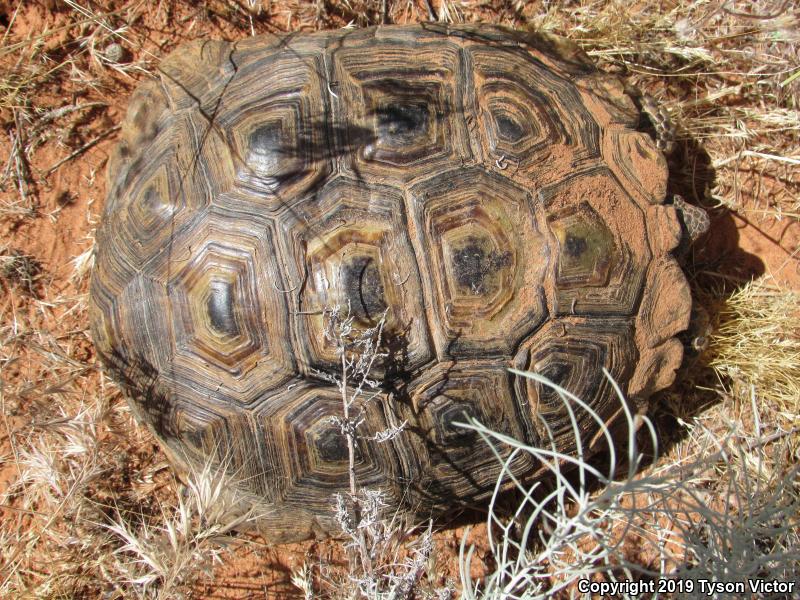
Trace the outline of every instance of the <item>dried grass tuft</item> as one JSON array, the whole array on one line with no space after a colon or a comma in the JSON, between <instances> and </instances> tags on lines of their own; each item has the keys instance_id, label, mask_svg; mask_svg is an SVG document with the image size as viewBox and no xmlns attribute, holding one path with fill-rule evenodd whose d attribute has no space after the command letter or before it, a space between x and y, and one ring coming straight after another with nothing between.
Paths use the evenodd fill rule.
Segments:
<instances>
[{"instance_id":1,"label":"dried grass tuft","mask_svg":"<svg viewBox=\"0 0 800 600\"><path fill-rule=\"evenodd\" d=\"M224 470L217 465L209 463L201 470L190 473L186 484L177 485L175 502L159 506L159 511L147 516L116 509L109 522L103 525L113 537L114 557L113 567L127 591L143 598L174 598L184 596L195 582L202 577L211 578L213 565L221 563L223 556L236 545L233 533L237 527L245 527L260 516L243 498L236 495L236 486Z\"/></svg>"},{"instance_id":2,"label":"dried grass tuft","mask_svg":"<svg viewBox=\"0 0 800 600\"><path fill-rule=\"evenodd\" d=\"M0 278L10 286L23 292L31 296L35 296L35 285L42 273L42 265L33 257L25 254L22 250L16 249L0 249Z\"/></svg>"},{"instance_id":3,"label":"dried grass tuft","mask_svg":"<svg viewBox=\"0 0 800 600\"><path fill-rule=\"evenodd\" d=\"M790 427L800 425L800 308L800 296L797 292L782 290L761 279L749 283L732 293L716 309L718 323L714 328L709 345L710 366L739 389L744 388L746 397L751 386L758 390L763 402L780 422Z\"/></svg>"}]
</instances>

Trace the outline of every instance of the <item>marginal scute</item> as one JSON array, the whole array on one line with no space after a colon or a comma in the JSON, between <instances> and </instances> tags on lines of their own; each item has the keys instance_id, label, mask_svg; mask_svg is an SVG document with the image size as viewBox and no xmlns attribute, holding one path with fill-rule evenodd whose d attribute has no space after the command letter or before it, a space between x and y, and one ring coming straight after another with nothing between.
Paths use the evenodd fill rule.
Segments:
<instances>
[{"instance_id":1,"label":"marginal scute","mask_svg":"<svg viewBox=\"0 0 800 600\"><path fill-rule=\"evenodd\" d=\"M99 276L102 272L96 264L94 269L95 275L92 280L90 287L90 326L94 344L99 356L108 364L109 360L123 343L121 328L122 320L119 316L114 298L117 295L110 291L108 286L100 282Z\"/></svg>"},{"instance_id":2,"label":"marginal scute","mask_svg":"<svg viewBox=\"0 0 800 600\"><path fill-rule=\"evenodd\" d=\"M118 245L119 237L110 234L102 228L98 231L96 240L98 247L95 257L89 295L89 313L92 336L99 355L118 375L127 370L125 363L129 355L137 351L135 346L129 345L131 334L125 321L129 308L119 300L122 292L136 274L136 266L131 257Z\"/></svg>"},{"instance_id":3,"label":"marginal scute","mask_svg":"<svg viewBox=\"0 0 800 600\"><path fill-rule=\"evenodd\" d=\"M225 86L235 74L236 66L232 57L234 45L225 42L210 40L194 40L183 46L182 51L170 54L158 67L162 82L168 94L172 110L177 111L197 106L206 113L209 119L213 117L214 109Z\"/></svg>"},{"instance_id":4,"label":"marginal scute","mask_svg":"<svg viewBox=\"0 0 800 600\"><path fill-rule=\"evenodd\" d=\"M115 253L139 268L158 255L170 252L172 238L193 226L197 221L202 211L211 202L214 172L208 169L208 156L198 145L190 118L183 115L175 115L166 120L170 125L164 128L144 147L137 148L130 156L131 168L111 191L116 199L105 208L106 219L114 218L118 226L110 243L117 249Z\"/></svg>"},{"instance_id":5,"label":"marginal scute","mask_svg":"<svg viewBox=\"0 0 800 600\"><path fill-rule=\"evenodd\" d=\"M119 304L128 308L122 318L126 335L129 336L128 345L137 351L137 360L152 367L152 376L160 376L162 368L169 364L170 356L170 346L163 343L163 332L169 330L169 320L170 308L165 284L138 273L130 281L119 295Z\"/></svg>"},{"instance_id":6,"label":"marginal scute","mask_svg":"<svg viewBox=\"0 0 800 600\"><path fill-rule=\"evenodd\" d=\"M647 134L625 128L614 127L609 129L603 144L603 152L606 163L630 193L650 204L662 204L666 197L668 168L665 157Z\"/></svg>"},{"instance_id":7,"label":"marginal scute","mask_svg":"<svg viewBox=\"0 0 800 600\"><path fill-rule=\"evenodd\" d=\"M122 125L119 142L110 155L106 170L109 187L109 197L105 210L109 212L115 209L128 181L129 172L133 165L142 165L140 152L142 148L150 144L171 119L166 98L157 81L146 81L136 90L130 99L126 117Z\"/></svg>"},{"instance_id":8,"label":"marginal scute","mask_svg":"<svg viewBox=\"0 0 800 600\"><path fill-rule=\"evenodd\" d=\"M596 71L596 67L592 60L579 45L563 37L542 31L532 32L522 31L520 36L524 42L535 54L539 60L546 64L550 69L562 71L571 77L575 77Z\"/></svg>"},{"instance_id":9,"label":"marginal scute","mask_svg":"<svg viewBox=\"0 0 800 600\"><path fill-rule=\"evenodd\" d=\"M97 240L90 294L90 324L98 355L130 399L133 412L160 439L168 456L183 473L213 465L226 471L229 490L242 495L259 516L257 526L274 543L337 534L334 495L349 493L350 448L342 431L342 396L331 378L341 374L341 352L326 334L325 313L337 307L352 318L353 335L383 322L382 343L368 376L378 382L372 402L350 407L359 421L351 454L358 486L383 492L387 516L406 512L424 518L490 498L503 467L490 447L461 422L472 419L522 442L575 453L577 434L587 455L602 445L601 435L623 421L624 410L605 369L638 411L645 410L648 396L672 383L684 349L675 336L687 328L691 304L689 285L674 259L686 249L680 218L693 223L688 207L676 198L666 205L667 163L650 137L638 131L639 111L619 79L598 71L575 45L545 34L512 31L499 26L432 24L258 36L233 43L198 41L174 52L161 64L159 80L145 82L133 96L108 172L108 197ZM524 452L505 465L513 477L529 482L548 474ZM508 372L509 367L541 373L578 398L564 401L549 387ZM501 458L510 458L510 447L500 445Z\"/></svg>"},{"instance_id":10,"label":"marginal scute","mask_svg":"<svg viewBox=\"0 0 800 600\"><path fill-rule=\"evenodd\" d=\"M170 170L174 168L174 161L167 157L162 157L160 167L148 177L137 182L129 188L128 195L130 202L119 207L120 219L127 225L121 233L122 237L120 243L126 244L132 253L143 257L152 255L155 249L163 245L165 229L172 224L179 229L184 218L185 197L178 187L176 181L170 177Z\"/></svg>"},{"instance_id":11,"label":"marginal scute","mask_svg":"<svg viewBox=\"0 0 800 600\"><path fill-rule=\"evenodd\" d=\"M671 338L654 348L643 351L640 355L635 371L631 377L628 386L628 396L632 399L640 401L647 398L657 391L667 388L674 382L677 370L681 363L684 349L682 344L677 338Z\"/></svg>"},{"instance_id":12,"label":"marginal scute","mask_svg":"<svg viewBox=\"0 0 800 600\"><path fill-rule=\"evenodd\" d=\"M581 78L577 82L577 86L584 102L594 118L603 127L610 127L614 125L620 125L630 129L636 128L639 121L639 112L630 96L625 92L623 83L617 78L606 74L592 73L594 74Z\"/></svg>"},{"instance_id":13,"label":"marginal scute","mask_svg":"<svg viewBox=\"0 0 800 600\"><path fill-rule=\"evenodd\" d=\"M130 100L125 121L122 128L122 137L125 148L138 150L140 146L146 145L154 139L169 117L167 100L158 82L150 80L144 83L136 90Z\"/></svg>"},{"instance_id":14,"label":"marginal scute","mask_svg":"<svg viewBox=\"0 0 800 600\"><path fill-rule=\"evenodd\" d=\"M648 275L648 284L645 288L637 320L637 339L639 347L652 348L657 346L688 328L690 319L692 300L689 285L683 272L675 260L670 257L664 257L651 263Z\"/></svg>"},{"instance_id":15,"label":"marginal scute","mask_svg":"<svg viewBox=\"0 0 800 600\"><path fill-rule=\"evenodd\" d=\"M231 483L257 498L265 505L279 501L285 489L287 479L292 474L286 471L287 466L279 452L280 442L274 430L248 412L222 411L217 405L213 409L186 404L179 409L175 417L178 434L182 447L199 459L225 466L226 471L231 474Z\"/></svg>"},{"instance_id":16,"label":"marginal scute","mask_svg":"<svg viewBox=\"0 0 800 600\"><path fill-rule=\"evenodd\" d=\"M654 205L647 208L648 235L650 242L651 250L654 256L662 255L672 251L678 247L681 241L682 234L680 221L678 219L675 208L667 205Z\"/></svg>"}]
</instances>

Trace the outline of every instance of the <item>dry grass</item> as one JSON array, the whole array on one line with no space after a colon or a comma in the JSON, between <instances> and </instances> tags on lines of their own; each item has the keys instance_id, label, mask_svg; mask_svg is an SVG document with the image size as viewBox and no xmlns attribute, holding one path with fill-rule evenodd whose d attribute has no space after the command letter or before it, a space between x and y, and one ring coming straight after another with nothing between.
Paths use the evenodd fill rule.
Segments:
<instances>
[{"instance_id":1,"label":"dry grass","mask_svg":"<svg viewBox=\"0 0 800 600\"><path fill-rule=\"evenodd\" d=\"M583 45L604 67L623 70L641 89L649 90L666 105L683 134L683 140L702 142L716 176L708 196L717 203L737 210L766 211L773 215L798 214L798 145L800 126L797 80L786 82L800 65L798 50L800 15L791 2L685 2L675 2L668 11L631 10L624 3L590 3L571 18L575 28L569 36ZM557 30L564 31L564 14L556 11L538 18L545 27L557 24ZM688 163L687 167L694 170L699 165ZM684 152L683 159L695 158Z\"/></svg>"},{"instance_id":2,"label":"dry grass","mask_svg":"<svg viewBox=\"0 0 800 600\"><path fill-rule=\"evenodd\" d=\"M723 300L717 311L717 324L709 346L710 365L725 380L730 382L730 394L735 397L746 397L750 389L757 390L763 406L768 412L769 421L778 423L788 428L800 427L800 297L797 292L783 291L758 280L742 287Z\"/></svg>"},{"instance_id":3,"label":"dry grass","mask_svg":"<svg viewBox=\"0 0 800 600\"><path fill-rule=\"evenodd\" d=\"M636 445L642 431L651 435L651 447L657 447L656 431L648 420L631 414L617 388L626 421L627 444L620 444L604 428L608 465L598 468L578 457L555 452L555 444L532 447L489 430L474 421L469 424L492 446L507 445L546 468L554 483L516 481L509 471L505 477L514 482L521 500L511 517L498 513L493 497L489 513L491 551L497 566L488 579L475 582L468 576L471 553L462 545L463 596L470 599L573 597L583 579L606 584L673 580L680 588L653 588L657 597L704 597L699 580L746 586L748 580L795 582L800 576L800 470L784 438L763 432L757 401L753 395L753 422L727 418L720 434L720 414L708 414L687 424L688 437L676 451L644 468L649 459ZM587 411L603 429L603 420L577 397L534 374L521 373L555 389L568 411ZM620 593L624 597L637 597L647 587ZM580 449L580 431L573 419L575 439ZM712 418L718 421L710 429L706 422Z\"/></svg>"},{"instance_id":4,"label":"dry grass","mask_svg":"<svg viewBox=\"0 0 800 600\"><path fill-rule=\"evenodd\" d=\"M2 397L5 425L13 456L4 457L4 463L16 472L0 497L0 507L4 508L1 596L43 598L65 597L152 598L177 598L208 571L235 542L231 530L257 517L230 493L230 481L209 465L201 472L190 474L185 484L175 480L147 434L135 426L126 404L94 373L87 378L86 367L74 364L70 376L59 376L58 390L44 389L46 394L64 394L53 412L41 407L10 406ZM43 360L53 366L60 361L73 363L53 347ZM75 382L85 377L88 389L97 388L97 394L84 393L77 399ZM32 401L30 395L20 397L23 403ZM32 412L39 420L29 422Z\"/></svg>"},{"instance_id":5,"label":"dry grass","mask_svg":"<svg viewBox=\"0 0 800 600\"><path fill-rule=\"evenodd\" d=\"M178 484L175 498L166 505L160 505L160 512L147 517L140 515L126 515L117 510L106 528L111 535L110 546L114 548L114 560L108 568L117 575L114 580L122 596L133 595L168 599L183 595L182 591L199 578L212 576L211 568L237 541L232 535L236 527L244 527L259 518L243 499L235 497L235 487L226 472L209 463L201 472L190 473L186 485Z\"/></svg>"},{"instance_id":6,"label":"dry grass","mask_svg":"<svg viewBox=\"0 0 800 600\"><path fill-rule=\"evenodd\" d=\"M0 0L0 121L3 127L0 154L0 410L0 596L11 598L202 596L195 583L206 579L221 552L233 550L224 560L237 560L228 529L243 515L214 499L215 479L210 471L187 486L175 480L148 433L137 427L116 388L99 374L86 329L86 274L91 261L91 238L102 204L102 170L122 112L120 104L138 82L153 73L158 59L182 41L200 37L238 38L254 33L376 24L385 17L380 0L310 1L202 0L194 3L80 0L31 2ZM568 4L545 2L388 0L385 18L398 23L436 18L443 21L480 20L551 31L575 39L603 68L626 75L632 83L663 102L680 128L680 145L673 159L675 183L687 197L713 207L718 219L732 208L764 228L782 226L777 240L793 270L800 250L790 233L800 217L800 91L799 12L794 3L744 0L669 1L657 12L647 3L583 1ZM702 290L719 326L708 353L718 377L705 379L704 397L716 403L695 420L681 413L685 440L671 449L660 469L712 455L718 458L706 470L687 473L683 482L704 505L722 508L714 514L742 518L743 500L729 486L747 474L772 490L798 455L798 320L796 291L758 284L733 292L709 286ZM307 574L296 564L298 585L315 578L314 565L329 565L311 549ZM698 543L719 529L685 527L680 535ZM797 539L776 534L759 542L797 548ZM656 518L640 526L654 535L667 526ZM696 401L689 390L679 407L690 407ZM454 553L439 557L439 564L456 561ZM703 523L698 512L684 523Z\"/></svg>"},{"instance_id":7,"label":"dry grass","mask_svg":"<svg viewBox=\"0 0 800 600\"><path fill-rule=\"evenodd\" d=\"M13 249L9 250L5 249L0 249L0 277L8 288L19 290L21 292L30 295L35 295L35 285L37 280L41 274L42 269L38 261L32 257L23 253L21 250Z\"/></svg>"},{"instance_id":8,"label":"dry grass","mask_svg":"<svg viewBox=\"0 0 800 600\"><path fill-rule=\"evenodd\" d=\"M497 566L484 582L462 576L466 599L573 597L583 579L611 585L615 582L681 581L678 589L661 588L655 597L703 597L698 580L744 585L747 579L792 582L800 575L800 474L784 438L761 431L758 405L753 397L753 423L707 414L686 424L688 436L676 450L656 461L639 449L638 442L649 438L649 448L657 448L657 432L646 417L634 416L626 406L621 391L616 388L626 423L621 436L626 442L614 441L598 415L577 397L534 374L518 372L555 389L569 413L586 411L603 430L608 459L603 467L556 451L554 443L532 447L491 431L474 421L468 425L494 446L507 445L546 468L553 482L523 482L505 474L515 485L521 500L511 516L500 514L492 498L489 517L491 551ZM471 553L462 545L462 573L468 574ZM580 449L580 431L573 419L575 441ZM641 589L620 595L635 597L648 589ZM711 429L706 423L711 418L717 421Z\"/></svg>"}]
</instances>

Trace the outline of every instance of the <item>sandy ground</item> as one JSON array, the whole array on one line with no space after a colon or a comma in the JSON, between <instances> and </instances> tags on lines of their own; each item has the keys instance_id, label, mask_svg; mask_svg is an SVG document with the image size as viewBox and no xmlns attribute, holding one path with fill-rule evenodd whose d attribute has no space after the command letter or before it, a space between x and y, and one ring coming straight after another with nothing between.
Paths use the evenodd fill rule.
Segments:
<instances>
[{"instance_id":1,"label":"sandy ground","mask_svg":"<svg viewBox=\"0 0 800 600\"><path fill-rule=\"evenodd\" d=\"M184 41L200 38L237 39L255 32L317 28L315 5L302 3L272 3L268 11L255 16L222 3L104 2L104 11L132 24L119 34L129 53L116 69L103 60L103 53L114 40L92 17L76 17L74 8L60 2L0 2L0 29L20 50L2 55L3 68L10 69L24 60L36 35L38 69L52 70L25 107L5 102L0 110L5 139L0 150L0 167L7 168L0 193L0 243L6 256L15 252L30 258L31 283L9 272L0 280L0 316L3 328L2 380L4 421L0 444L0 491L19 475L13 456L24 445L20 435L37 435L31 420L44 424L63 417L81 398L102 392L110 407L122 405L117 390L100 375L87 329L86 300L88 278L84 265L105 200L105 168L127 100L138 82L149 77L158 59ZM798 191L793 172L763 173L744 160L736 186L737 213L722 207L712 208L712 229L694 252L694 274L712 271L743 280L769 273L780 286L800 291L800 223L795 215L777 219L770 200ZM334 546L322 542L272 548L257 537L251 537L223 564L215 567L213 581L193 588L197 598L279 597L299 592L289 584L290 574L306 560L338 559ZM131 472L150 474L154 482L147 489L157 496L172 481L163 468L164 457L147 433L135 428L125 409L109 409L117 420L100 435L116 436ZM491 2L465 11L465 19L519 25L542 8L536 4L517 12L510 3ZM434 570L436 585L457 579L456 557L462 530L450 528L435 537L440 561ZM424 1L395 4L390 15L395 23L414 22L427 19ZM367 19L343 5L328 9L318 26L335 27L354 21L363 25ZM29 516L4 506L2 516L16 530L25 529ZM18 132L31 147L20 165L13 141ZM41 121L47 111L76 106L85 106ZM726 142L711 139L700 142L709 147ZM480 542L481 525L472 536Z\"/></svg>"}]
</instances>

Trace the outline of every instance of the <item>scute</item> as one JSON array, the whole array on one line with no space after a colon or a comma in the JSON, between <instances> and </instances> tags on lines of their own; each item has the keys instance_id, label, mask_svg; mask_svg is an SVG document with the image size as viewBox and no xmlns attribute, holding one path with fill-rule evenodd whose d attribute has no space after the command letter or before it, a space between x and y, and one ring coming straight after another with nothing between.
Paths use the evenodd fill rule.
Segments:
<instances>
[{"instance_id":1,"label":"scute","mask_svg":"<svg viewBox=\"0 0 800 600\"><path fill-rule=\"evenodd\" d=\"M283 278L280 264L276 258L274 225L268 219L232 217L220 209L213 207L198 213L195 227L175 234L165 252L158 253L147 263L122 296L131 316L124 329L139 337L148 329L148 337L134 346L153 358L154 369L171 384L187 384L192 390L191 402L202 396L224 403L246 406L256 402L265 394L289 380L297 370L294 351L289 336L288 301L275 285Z\"/></svg>"},{"instance_id":2,"label":"scute","mask_svg":"<svg viewBox=\"0 0 800 600\"><path fill-rule=\"evenodd\" d=\"M191 226L195 221L200 210L209 204L211 195L205 185L205 178L190 176L188 167L197 148L188 119L174 117L165 121L169 124L148 143L149 161L140 156L134 160L125 178L126 191L118 196L106 209L106 219L114 218L121 224L115 234L114 244L119 246L119 253L128 256L137 263L142 264L169 245L169 236Z\"/></svg>"},{"instance_id":3,"label":"scute","mask_svg":"<svg viewBox=\"0 0 800 600\"><path fill-rule=\"evenodd\" d=\"M542 323L547 315L543 285L550 262L550 250L538 224L543 214L525 189L498 174L475 168L463 168L446 172L410 186L411 211L417 236L414 241L418 256L427 258L419 262L427 292L433 299L428 317L439 359L510 354L517 343Z\"/></svg>"},{"instance_id":4,"label":"scute","mask_svg":"<svg viewBox=\"0 0 800 600\"><path fill-rule=\"evenodd\" d=\"M473 46L465 51L474 72L474 96L480 123L486 142L485 153L488 160L511 160L519 176L527 179L527 185L544 185L564 177L570 173L597 164L600 156L600 131L596 122L581 100L576 87L565 75L546 68L536 61L531 61L529 55L510 51L503 61L498 61L495 47Z\"/></svg>"},{"instance_id":5,"label":"scute","mask_svg":"<svg viewBox=\"0 0 800 600\"><path fill-rule=\"evenodd\" d=\"M588 286L605 287L608 283L609 274L613 265L617 263L619 259L615 238L598 214L594 211L588 203L584 202L575 206L569 207L550 218L550 226L559 246L559 258L556 277L556 284L559 289Z\"/></svg>"},{"instance_id":6,"label":"scute","mask_svg":"<svg viewBox=\"0 0 800 600\"><path fill-rule=\"evenodd\" d=\"M349 305L360 326L370 327L379 320L383 310L387 309L386 339L403 338L402 370L408 371L419 369L433 359L428 323L419 317L425 310L417 257L410 240L402 190L394 186L374 184L342 176L329 181L316 195L303 200L282 216L279 225L283 234L280 238L282 260L292 286L297 287L297 298L302 310L293 320L296 345L303 357L300 369L311 377L315 370L335 370L339 360L334 347L325 340L322 310L326 307ZM382 372L382 365L377 365L376 375Z\"/></svg>"},{"instance_id":7,"label":"scute","mask_svg":"<svg viewBox=\"0 0 800 600\"><path fill-rule=\"evenodd\" d=\"M357 328L371 328L386 314L384 355L370 374L382 383L377 398L364 408L354 459L359 486L383 490L390 507L425 517L490 496L501 467L491 449L458 424L469 416L529 444L543 444L553 433L558 451L576 450L572 415L587 450L601 427L578 402L566 404L546 387L509 373L508 367L541 372L577 396L607 424L619 417L619 402L602 369L606 369L640 409L650 394L671 384L683 350L675 336L687 327L692 299L685 276L671 254L680 243L681 227L674 208L665 204L667 161L649 137L636 130L640 114L619 80L597 71L581 51L558 38L490 26L429 24L250 38L237 42L196 42L174 52L162 63L160 81L146 83L134 94L118 148L109 162L109 189L90 290L92 332L100 358L128 392L136 414L151 427L179 468L197 468L210 460L226 469L234 486L260 510L259 526L274 542L336 534L332 495L348 492L348 449L339 424L342 397L320 373L336 373L342 359L325 335L324 309L348 306ZM509 467L518 478L538 477L537 466L519 455ZM406 422L405 431L381 443L372 435Z\"/></svg>"},{"instance_id":8,"label":"scute","mask_svg":"<svg viewBox=\"0 0 800 600\"><path fill-rule=\"evenodd\" d=\"M331 83L337 89L334 101L334 129L342 133L340 161L343 170L362 177L389 178L401 181L428 173L435 173L456 161L470 159L471 149L461 103L466 83L461 72L460 48L445 37L415 35L397 35L381 41L381 52L375 53L371 47L377 42L370 36L353 36L352 41L347 37L330 53Z\"/></svg>"},{"instance_id":9,"label":"scute","mask_svg":"<svg viewBox=\"0 0 800 600\"><path fill-rule=\"evenodd\" d=\"M637 352L634 343L631 323L627 320L614 319L605 321L565 320L555 322L542 329L522 344L514 362L520 370L537 372L569 391L590 407L599 418L598 423L585 408L575 402L562 400L554 390L530 379L520 377L517 383L518 392L529 408L536 430L543 440L552 434L558 446L568 452L576 450L576 444L572 421L574 417L585 446L600 428L600 423L608 423L620 409L619 402L608 379L604 376L603 369L607 370L616 382L629 380Z\"/></svg>"},{"instance_id":10,"label":"scute","mask_svg":"<svg viewBox=\"0 0 800 600\"><path fill-rule=\"evenodd\" d=\"M531 428L531 421L515 400L506 366L497 360L465 363L442 363L430 369L410 386L407 404L399 402L401 414L416 424L406 432L406 441L417 456L427 456L426 467L408 489L417 502L434 506L441 509L458 504L468 505L490 495L492 487L485 484L497 480L502 467L491 447L480 440L479 436L455 424L467 422L468 417L477 419L492 429L531 443L538 441ZM522 471L531 469L528 456L520 456L513 463L513 467ZM511 450L507 447L496 448L503 458L508 458Z\"/></svg>"},{"instance_id":11,"label":"scute","mask_svg":"<svg viewBox=\"0 0 800 600\"><path fill-rule=\"evenodd\" d=\"M560 182L544 188L539 194L548 212L548 225L559 247L555 286L556 313L560 315L608 315L631 316L637 309L648 263L652 259L643 208L632 198L607 169L601 168L572 175Z\"/></svg>"},{"instance_id":12,"label":"scute","mask_svg":"<svg viewBox=\"0 0 800 600\"><path fill-rule=\"evenodd\" d=\"M215 119L219 129L225 133L227 144L233 149L236 162L232 188L268 210L280 211L293 198L301 197L330 171L330 152L327 140L328 103L320 73L323 67L320 57L314 54L289 54L276 49L259 57L252 55L243 58L236 77L226 86Z\"/></svg>"}]
</instances>

